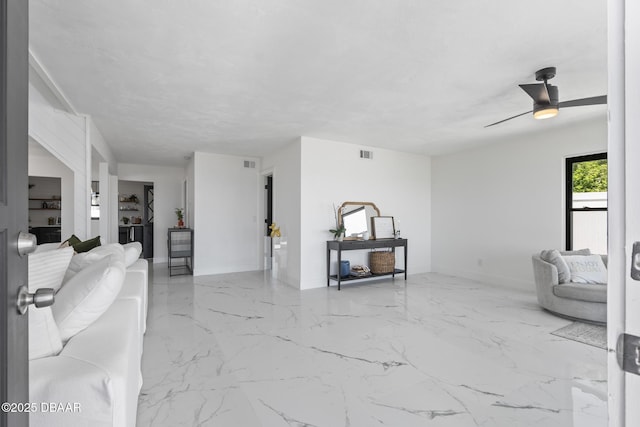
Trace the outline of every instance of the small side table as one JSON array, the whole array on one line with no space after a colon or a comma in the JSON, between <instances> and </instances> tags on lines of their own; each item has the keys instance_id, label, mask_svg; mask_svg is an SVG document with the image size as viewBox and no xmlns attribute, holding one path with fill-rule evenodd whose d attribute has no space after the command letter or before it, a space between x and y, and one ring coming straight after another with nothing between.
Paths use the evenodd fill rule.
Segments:
<instances>
[{"instance_id":1,"label":"small side table","mask_svg":"<svg viewBox=\"0 0 640 427\"><path fill-rule=\"evenodd\" d=\"M169 228L167 241L168 245L168 262L169 274L170 276L179 275L184 275L193 274L193 229L185 228ZM183 263L176 265L174 265L172 261L176 259L183 259ZM183 271L174 274L174 270Z\"/></svg>"}]
</instances>

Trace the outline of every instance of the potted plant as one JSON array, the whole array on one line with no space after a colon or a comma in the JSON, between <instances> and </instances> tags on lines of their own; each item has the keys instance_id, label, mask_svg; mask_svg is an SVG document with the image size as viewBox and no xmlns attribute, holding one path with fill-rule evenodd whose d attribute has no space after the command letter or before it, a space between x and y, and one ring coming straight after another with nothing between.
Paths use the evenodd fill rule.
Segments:
<instances>
[{"instance_id":1,"label":"potted plant","mask_svg":"<svg viewBox=\"0 0 640 427\"><path fill-rule=\"evenodd\" d=\"M330 229L329 232L333 233L334 237L334 239L338 241L342 241L346 230L344 226L344 225L339 222L338 214L338 210L334 203L333 208L334 206L334 211L335 223L336 225L334 229Z\"/></svg>"},{"instance_id":2,"label":"potted plant","mask_svg":"<svg viewBox=\"0 0 640 427\"><path fill-rule=\"evenodd\" d=\"M178 228L182 228L184 227L183 214L183 209L181 208L176 208L175 211L178 221Z\"/></svg>"},{"instance_id":3,"label":"potted plant","mask_svg":"<svg viewBox=\"0 0 640 427\"><path fill-rule=\"evenodd\" d=\"M344 237L344 233L346 230L342 224L334 229L330 229L329 231L334 234L334 236L335 240L340 241L342 241Z\"/></svg>"}]
</instances>

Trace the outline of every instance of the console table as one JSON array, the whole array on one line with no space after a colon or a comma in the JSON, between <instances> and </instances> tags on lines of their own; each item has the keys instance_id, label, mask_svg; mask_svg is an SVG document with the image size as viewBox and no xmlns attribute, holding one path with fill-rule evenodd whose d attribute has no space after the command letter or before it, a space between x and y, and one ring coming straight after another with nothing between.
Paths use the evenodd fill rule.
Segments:
<instances>
[{"instance_id":1,"label":"console table","mask_svg":"<svg viewBox=\"0 0 640 427\"><path fill-rule=\"evenodd\" d=\"M331 280L337 281L338 287L340 291L341 282L351 281L375 277L391 276L395 278L395 274L404 273L404 279L407 280L407 253L408 243L407 239L383 239L379 240L360 240L338 241L332 240L327 242L327 286L329 286ZM395 268L393 272L381 274L372 274L364 277L354 276L350 276L343 278L340 277L339 267L342 259L342 251L357 250L363 250L381 248L391 248L394 253L397 247L404 247L404 270ZM330 275L331 255L332 250L337 251L338 270L336 275Z\"/></svg>"},{"instance_id":2,"label":"console table","mask_svg":"<svg viewBox=\"0 0 640 427\"><path fill-rule=\"evenodd\" d=\"M169 276L178 275L173 273L174 269L181 269L185 272L181 274L193 274L193 251L194 247L193 238L193 230L186 228L169 228L167 240L168 246L168 260ZM181 258L184 260L183 264L176 265L172 265L172 259Z\"/></svg>"}]
</instances>

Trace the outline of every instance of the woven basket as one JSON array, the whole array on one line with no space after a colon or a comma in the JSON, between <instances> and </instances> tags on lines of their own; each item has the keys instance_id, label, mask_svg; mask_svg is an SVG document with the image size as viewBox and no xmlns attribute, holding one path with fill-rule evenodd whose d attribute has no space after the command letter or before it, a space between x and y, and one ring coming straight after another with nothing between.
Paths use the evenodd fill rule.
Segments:
<instances>
[{"instance_id":1,"label":"woven basket","mask_svg":"<svg viewBox=\"0 0 640 427\"><path fill-rule=\"evenodd\" d=\"M373 274L378 274L393 273L395 266L395 253L386 251L378 251L376 252L370 252L370 269Z\"/></svg>"}]
</instances>

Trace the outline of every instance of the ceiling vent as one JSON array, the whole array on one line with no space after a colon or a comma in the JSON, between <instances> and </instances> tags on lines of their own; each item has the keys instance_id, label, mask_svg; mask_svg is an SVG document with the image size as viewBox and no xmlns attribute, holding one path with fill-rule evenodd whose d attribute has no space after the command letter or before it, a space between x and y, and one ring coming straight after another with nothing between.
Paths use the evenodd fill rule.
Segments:
<instances>
[{"instance_id":1,"label":"ceiling vent","mask_svg":"<svg viewBox=\"0 0 640 427\"><path fill-rule=\"evenodd\" d=\"M255 161L251 161L245 160L244 163L244 168L255 168L256 164L255 165Z\"/></svg>"},{"instance_id":2,"label":"ceiling vent","mask_svg":"<svg viewBox=\"0 0 640 427\"><path fill-rule=\"evenodd\" d=\"M373 153L372 151L360 150L360 158L367 159L372 159L373 157Z\"/></svg>"}]
</instances>

